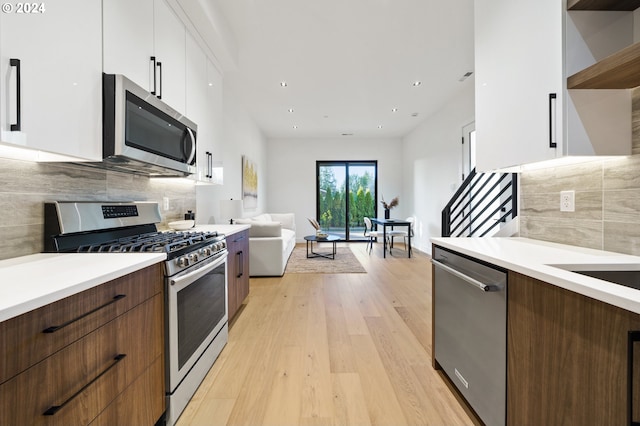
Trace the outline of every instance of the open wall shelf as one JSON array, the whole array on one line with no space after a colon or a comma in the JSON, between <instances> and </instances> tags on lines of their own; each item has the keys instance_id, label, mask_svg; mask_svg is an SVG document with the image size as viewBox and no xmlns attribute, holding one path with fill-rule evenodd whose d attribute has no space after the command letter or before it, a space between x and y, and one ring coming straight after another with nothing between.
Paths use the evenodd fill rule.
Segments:
<instances>
[{"instance_id":1,"label":"open wall shelf","mask_svg":"<svg viewBox=\"0 0 640 426\"><path fill-rule=\"evenodd\" d=\"M567 9L570 10L597 10L620 11L632 11L640 7L640 0L568 0Z\"/></svg>"},{"instance_id":2,"label":"open wall shelf","mask_svg":"<svg viewBox=\"0 0 640 426\"><path fill-rule=\"evenodd\" d=\"M640 86L640 43L636 43L607 57L593 65L571 76L567 80L567 89L628 89Z\"/></svg>"}]
</instances>

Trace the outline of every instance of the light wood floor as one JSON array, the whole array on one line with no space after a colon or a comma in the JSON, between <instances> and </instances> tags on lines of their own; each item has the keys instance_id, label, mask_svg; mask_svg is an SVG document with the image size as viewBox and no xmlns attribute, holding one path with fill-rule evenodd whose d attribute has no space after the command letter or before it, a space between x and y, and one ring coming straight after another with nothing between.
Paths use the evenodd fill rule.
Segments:
<instances>
[{"instance_id":1,"label":"light wood floor","mask_svg":"<svg viewBox=\"0 0 640 426\"><path fill-rule=\"evenodd\" d=\"M472 422L431 364L431 267L427 256L416 251L410 260L402 249L394 249L395 256L383 259L380 245L375 246L371 256L366 252L364 244L350 244L368 274L288 274L279 278L255 278L250 281L250 292L245 306L230 328L229 342L179 420L179 425L468 425Z\"/></svg>"}]
</instances>

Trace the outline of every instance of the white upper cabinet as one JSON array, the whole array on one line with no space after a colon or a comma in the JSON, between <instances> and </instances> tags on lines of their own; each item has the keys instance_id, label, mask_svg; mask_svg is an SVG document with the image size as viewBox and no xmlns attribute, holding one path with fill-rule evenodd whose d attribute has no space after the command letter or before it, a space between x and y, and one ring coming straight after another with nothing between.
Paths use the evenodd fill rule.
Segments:
<instances>
[{"instance_id":1,"label":"white upper cabinet","mask_svg":"<svg viewBox=\"0 0 640 426\"><path fill-rule=\"evenodd\" d=\"M477 145L476 162L478 170L488 170L555 158L562 143L563 61L562 49L563 29L562 15L562 2L555 0L522 1L504 0L475 0L476 141Z\"/></svg>"},{"instance_id":2,"label":"white upper cabinet","mask_svg":"<svg viewBox=\"0 0 640 426\"><path fill-rule=\"evenodd\" d=\"M222 127L221 121L222 107L222 94L221 89L222 79L216 68L213 66L192 36L187 33L187 42L186 55L187 59L186 78L186 115L197 124L197 157L198 171L195 177L199 182L216 183L218 178L215 174L214 166L219 165L220 159L217 152L221 151L221 143L220 134Z\"/></svg>"},{"instance_id":3,"label":"white upper cabinet","mask_svg":"<svg viewBox=\"0 0 640 426\"><path fill-rule=\"evenodd\" d=\"M608 51L619 43L618 37L601 36L603 28L595 17L574 17L566 12L566 1L548 0L526 1L500 0L475 0L475 40L477 169L483 171L510 167L572 155L628 155L631 148L631 98L629 90L576 89L567 91L568 68L574 68L579 64L586 66L593 61L593 45L585 49L585 44L597 39L597 49Z\"/></svg>"},{"instance_id":4,"label":"white upper cabinet","mask_svg":"<svg viewBox=\"0 0 640 426\"><path fill-rule=\"evenodd\" d=\"M102 156L101 131L101 75L102 71L101 42L101 0L59 0L54 2L36 3L44 8L36 12L32 3L10 3L14 9L11 13L0 13L0 141L26 147L91 160L100 160ZM18 13L17 7L23 7L22 12L32 13Z\"/></svg>"},{"instance_id":5,"label":"white upper cabinet","mask_svg":"<svg viewBox=\"0 0 640 426\"><path fill-rule=\"evenodd\" d=\"M111 74L122 74L147 90L159 97L178 112L185 112L185 44L186 28L164 0L110 0L103 3L104 72Z\"/></svg>"},{"instance_id":6,"label":"white upper cabinet","mask_svg":"<svg viewBox=\"0 0 640 426\"><path fill-rule=\"evenodd\" d=\"M186 30L184 25L166 3L162 0L155 0L154 7L154 53L156 57L156 73L158 77L158 97L178 111L185 112L185 92Z\"/></svg>"}]
</instances>

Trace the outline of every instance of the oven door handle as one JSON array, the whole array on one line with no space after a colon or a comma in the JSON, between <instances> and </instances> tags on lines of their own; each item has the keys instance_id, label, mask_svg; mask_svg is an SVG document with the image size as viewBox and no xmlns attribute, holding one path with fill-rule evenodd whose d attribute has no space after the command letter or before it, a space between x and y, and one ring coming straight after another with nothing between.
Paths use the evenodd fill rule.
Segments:
<instances>
[{"instance_id":1,"label":"oven door handle","mask_svg":"<svg viewBox=\"0 0 640 426\"><path fill-rule=\"evenodd\" d=\"M177 276L170 278L169 283L177 292L205 275L222 264L226 262L227 251L224 251L210 261L198 267L193 271L186 273L183 275L178 274Z\"/></svg>"}]
</instances>

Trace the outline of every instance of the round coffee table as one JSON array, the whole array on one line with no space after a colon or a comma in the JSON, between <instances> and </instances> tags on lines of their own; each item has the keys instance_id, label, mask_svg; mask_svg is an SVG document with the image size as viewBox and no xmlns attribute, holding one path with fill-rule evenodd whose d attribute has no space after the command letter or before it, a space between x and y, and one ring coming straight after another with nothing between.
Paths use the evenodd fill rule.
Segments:
<instances>
[{"instance_id":1,"label":"round coffee table","mask_svg":"<svg viewBox=\"0 0 640 426\"><path fill-rule=\"evenodd\" d=\"M321 238L314 235L311 235L303 237L306 241L306 246L307 252L306 257L309 258L321 257L333 260L335 259L335 255L337 250L336 246L336 242L340 240L340 237L333 235L327 235L327 237ZM319 243L328 242L332 242L332 251L329 253L319 253L314 251L313 244L314 242Z\"/></svg>"}]
</instances>

